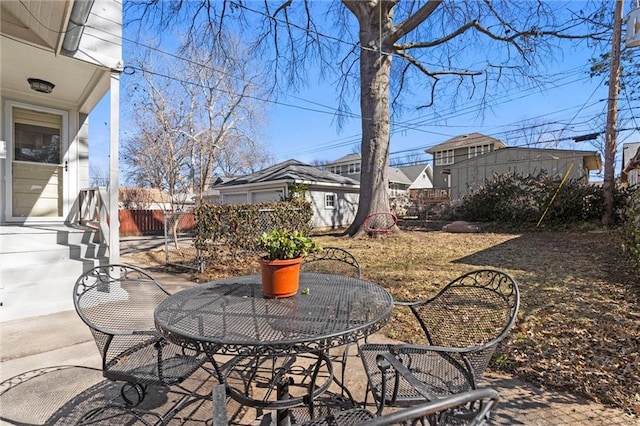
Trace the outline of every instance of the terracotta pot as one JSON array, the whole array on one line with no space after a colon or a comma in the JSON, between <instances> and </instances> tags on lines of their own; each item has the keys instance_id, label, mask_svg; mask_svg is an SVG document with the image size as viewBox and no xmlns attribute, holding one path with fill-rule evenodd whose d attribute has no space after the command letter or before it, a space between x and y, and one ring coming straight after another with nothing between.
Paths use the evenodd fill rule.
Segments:
<instances>
[{"instance_id":1,"label":"terracotta pot","mask_svg":"<svg viewBox=\"0 0 640 426\"><path fill-rule=\"evenodd\" d=\"M283 260L268 260L261 258L257 259L261 265L263 294L267 297L279 298L288 297L294 295L298 292L299 286L300 265L303 260L303 256L298 258Z\"/></svg>"}]
</instances>

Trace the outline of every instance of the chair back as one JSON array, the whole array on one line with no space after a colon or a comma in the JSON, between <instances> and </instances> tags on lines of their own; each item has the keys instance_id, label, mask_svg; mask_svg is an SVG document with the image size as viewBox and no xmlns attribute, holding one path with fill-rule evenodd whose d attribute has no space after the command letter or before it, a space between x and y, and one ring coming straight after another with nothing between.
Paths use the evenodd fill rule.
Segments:
<instances>
[{"instance_id":1,"label":"chair back","mask_svg":"<svg viewBox=\"0 0 640 426\"><path fill-rule=\"evenodd\" d=\"M518 286L512 277L501 271L490 269L471 271L455 279L430 300L411 306L425 332L430 345L463 348L477 348L477 352L469 357L478 376L486 367L498 342L504 338L515 322L520 301Z\"/></svg>"},{"instance_id":2,"label":"chair back","mask_svg":"<svg viewBox=\"0 0 640 426\"><path fill-rule=\"evenodd\" d=\"M400 409L378 417L363 408L359 408L341 411L323 418L318 418L294 426L372 426L411 425L431 425L480 426L487 422L499 399L498 392L490 388L483 388L456 394L443 398L417 404L409 408Z\"/></svg>"},{"instance_id":3,"label":"chair back","mask_svg":"<svg viewBox=\"0 0 640 426\"><path fill-rule=\"evenodd\" d=\"M120 336L116 339L119 347L112 350L114 354L120 354L122 349L140 340L141 336L134 336L134 332L155 332L154 317L154 311L157 305L168 296L168 292L163 289L155 279L141 269L126 265L112 264L95 267L81 275L75 283L73 295L75 309L83 321L90 327L99 350L103 358L103 362L108 363L110 348L115 345L114 336Z\"/></svg>"},{"instance_id":4,"label":"chair back","mask_svg":"<svg viewBox=\"0 0 640 426\"><path fill-rule=\"evenodd\" d=\"M497 391L489 388L484 388L457 394L390 413L358 424L358 426L388 426L400 424L411 425L435 425L478 426L486 423L499 398Z\"/></svg>"},{"instance_id":5,"label":"chair back","mask_svg":"<svg viewBox=\"0 0 640 426\"><path fill-rule=\"evenodd\" d=\"M361 270L359 264L354 256L346 250L335 247L324 247L322 251L311 254L304 259L300 269L301 272L310 272L336 274L348 276L357 278L361 278Z\"/></svg>"}]
</instances>

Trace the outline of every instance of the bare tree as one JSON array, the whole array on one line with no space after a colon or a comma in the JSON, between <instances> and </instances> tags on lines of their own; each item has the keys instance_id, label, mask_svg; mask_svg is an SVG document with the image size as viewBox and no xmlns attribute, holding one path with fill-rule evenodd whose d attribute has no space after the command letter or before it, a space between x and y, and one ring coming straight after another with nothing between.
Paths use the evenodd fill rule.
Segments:
<instances>
[{"instance_id":1,"label":"bare tree","mask_svg":"<svg viewBox=\"0 0 640 426\"><path fill-rule=\"evenodd\" d=\"M162 204L162 199L155 200L150 189L146 188L132 187L134 188L122 187L119 190L119 201L122 205L123 208L132 210L139 209L149 209L155 203ZM162 197L162 193L158 190L158 197Z\"/></svg>"},{"instance_id":2,"label":"bare tree","mask_svg":"<svg viewBox=\"0 0 640 426\"><path fill-rule=\"evenodd\" d=\"M210 186L210 178L216 169L224 177L231 177L253 172L272 159L258 138L260 128L264 123L264 117L255 99L266 98L265 85L259 73L255 72L256 67L250 56L235 38L228 37L224 46L224 51L215 48L211 50L195 44L186 44L180 52L190 59L182 73L184 77L181 84L190 103L187 120L193 145L193 163L194 189L202 203L202 191Z\"/></svg>"},{"instance_id":3,"label":"bare tree","mask_svg":"<svg viewBox=\"0 0 640 426\"><path fill-rule=\"evenodd\" d=\"M183 62L153 61L150 52L145 52L129 66L139 78L131 79L129 90L134 100L131 113L134 130L131 136L125 139L123 160L127 167L127 180L140 186L158 188L169 193L174 203L181 203L177 196L181 193L197 194L200 202L213 173L229 177L241 174L272 160L257 137L263 120L257 100L265 96L262 83L258 77L253 63L234 40L226 39L224 53L193 44L183 47L182 53L188 60Z\"/></svg>"},{"instance_id":4,"label":"bare tree","mask_svg":"<svg viewBox=\"0 0 640 426\"><path fill-rule=\"evenodd\" d=\"M313 159L310 164L315 167L322 169L324 169L326 165L330 163L330 161L325 159Z\"/></svg>"},{"instance_id":5,"label":"bare tree","mask_svg":"<svg viewBox=\"0 0 640 426\"><path fill-rule=\"evenodd\" d=\"M395 158L391 158L389 163L391 167L392 166L396 167L414 165L425 164L429 161L426 157L419 153L410 153L401 158L399 157Z\"/></svg>"},{"instance_id":6,"label":"bare tree","mask_svg":"<svg viewBox=\"0 0 640 426\"><path fill-rule=\"evenodd\" d=\"M539 81L542 58L549 62L560 40L578 40L598 35L582 33L580 25L591 17L578 9L590 9L593 5L580 2L508 1L377 0L363 1L343 0L339 2L287 1L255 3L230 0L218 1L167 2L156 0L143 0L127 9L136 20L158 28L173 24L183 27L192 43L207 36L213 43L222 41L232 29L242 28L244 36L250 38L255 54L273 58L267 64L267 70L273 78L273 91L287 86L295 88L305 80L310 63L319 63L321 76L337 70L340 82L337 89L343 118L352 116L347 107L350 94L359 93L360 105L362 166L359 205L355 220L346 233L357 236L367 214L391 209L387 195L390 124L391 114L400 112L402 95L418 95L426 100L422 107L436 109L446 99L459 104L476 95L490 101L492 89L500 85L508 86L524 79Z\"/></svg>"},{"instance_id":7,"label":"bare tree","mask_svg":"<svg viewBox=\"0 0 640 426\"><path fill-rule=\"evenodd\" d=\"M133 126L137 129L123 141L123 161L127 168L126 176L129 182L140 187L156 188L169 194L174 209L173 201L177 199L176 194L180 192L187 192L190 186L188 167L192 142L178 132L184 125L186 114L182 104L171 102L181 94L168 80L147 71L141 73L141 81L136 81L128 91L133 94L132 113ZM140 60L138 64L145 63L149 68L150 62L146 56L144 60Z\"/></svg>"},{"instance_id":8,"label":"bare tree","mask_svg":"<svg viewBox=\"0 0 640 426\"><path fill-rule=\"evenodd\" d=\"M109 187L109 170L105 169L100 165L95 165L91 164L90 167L90 174L89 178L90 186L95 187Z\"/></svg>"}]
</instances>

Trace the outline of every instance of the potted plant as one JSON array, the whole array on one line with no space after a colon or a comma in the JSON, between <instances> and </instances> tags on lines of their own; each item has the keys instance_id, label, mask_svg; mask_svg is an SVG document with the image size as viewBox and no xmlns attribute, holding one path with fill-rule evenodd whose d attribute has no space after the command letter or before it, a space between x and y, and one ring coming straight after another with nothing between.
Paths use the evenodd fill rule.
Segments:
<instances>
[{"instance_id":1,"label":"potted plant","mask_svg":"<svg viewBox=\"0 0 640 426\"><path fill-rule=\"evenodd\" d=\"M265 252L258 260L261 266L263 293L267 297L288 297L297 293L299 286L299 277L300 265L306 255L322 250L321 246L309 237L297 231L287 231L283 229L275 229L264 233L256 239L257 248Z\"/></svg>"}]
</instances>

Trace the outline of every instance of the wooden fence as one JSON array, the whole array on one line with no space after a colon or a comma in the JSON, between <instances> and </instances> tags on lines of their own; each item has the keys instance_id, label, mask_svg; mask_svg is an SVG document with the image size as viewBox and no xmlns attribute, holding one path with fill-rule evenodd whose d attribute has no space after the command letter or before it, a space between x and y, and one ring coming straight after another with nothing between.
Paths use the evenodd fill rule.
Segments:
<instances>
[{"instance_id":1,"label":"wooden fence","mask_svg":"<svg viewBox=\"0 0 640 426\"><path fill-rule=\"evenodd\" d=\"M160 210L120 210L118 215L120 224L119 231L119 236L161 235L164 235L164 211ZM193 213L182 213L180 216L180 227L182 230L194 228L195 220Z\"/></svg>"}]
</instances>

